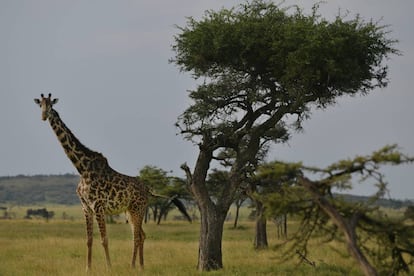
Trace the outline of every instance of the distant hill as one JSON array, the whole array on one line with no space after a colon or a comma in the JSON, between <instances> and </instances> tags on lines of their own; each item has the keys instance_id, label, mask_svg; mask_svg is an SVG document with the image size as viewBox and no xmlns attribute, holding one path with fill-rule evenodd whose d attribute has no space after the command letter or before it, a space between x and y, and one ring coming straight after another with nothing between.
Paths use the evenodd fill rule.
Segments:
<instances>
[{"instance_id":1,"label":"distant hill","mask_svg":"<svg viewBox=\"0 0 414 276\"><path fill-rule=\"evenodd\" d=\"M381 198L376 203L377 206L381 206L381 207L397 209L405 207L414 205L414 201L412 200L403 200L405 201L393 199ZM345 201L350 202L365 202L369 200L369 196L360 196L345 194L337 194L334 196L339 196L343 198Z\"/></svg>"},{"instance_id":2,"label":"distant hill","mask_svg":"<svg viewBox=\"0 0 414 276\"><path fill-rule=\"evenodd\" d=\"M79 181L79 176L72 174L65 174L63 175L44 175L26 176L22 175L10 177L0 177L0 204L11 203L21 205L46 204L63 204L68 205L79 204L79 200L76 193L76 188ZM380 206L391 208L402 208L410 205L414 205L414 201L405 200L405 201L390 199L381 199L376 203ZM340 196L346 200L352 202L364 202L368 200L368 197L363 196L347 195L341 194Z\"/></svg>"},{"instance_id":3,"label":"distant hill","mask_svg":"<svg viewBox=\"0 0 414 276\"><path fill-rule=\"evenodd\" d=\"M26 176L22 175L10 177L0 177L0 204L11 203L22 205L41 204L47 203L52 204L62 204L69 205L78 204L79 200L76 193L76 188L79 181L79 176L72 174L66 174L62 175L44 175Z\"/></svg>"}]
</instances>

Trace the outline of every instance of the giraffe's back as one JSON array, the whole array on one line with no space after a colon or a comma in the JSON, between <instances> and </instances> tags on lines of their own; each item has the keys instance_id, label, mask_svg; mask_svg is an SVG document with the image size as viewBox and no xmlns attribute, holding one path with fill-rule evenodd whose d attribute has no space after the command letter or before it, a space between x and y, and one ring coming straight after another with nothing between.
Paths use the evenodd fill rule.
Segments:
<instances>
[{"instance_id":1,"label":"giraffe's back","mask_svg":"<svg viewBox=\"0 0 414 276\"><path fill-rule=\"evenodd\" d=\"M90 174L81 176L77 191L83 205L87 205L88 208L95 212L102 211L108 214L118 214L132 209L145 208L148 202L149 188L138 178L125 175L112 171L111 173L101 174Z\"/></svg>"}]
</instances>

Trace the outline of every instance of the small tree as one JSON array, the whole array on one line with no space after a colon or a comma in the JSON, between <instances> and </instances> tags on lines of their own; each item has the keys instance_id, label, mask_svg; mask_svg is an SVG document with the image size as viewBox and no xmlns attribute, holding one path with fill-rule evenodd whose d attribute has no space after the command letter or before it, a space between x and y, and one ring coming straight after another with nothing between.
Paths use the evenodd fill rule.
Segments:
<instances>
[{"instance_id":1,"label":"small tree","mask_svg":"<svg viewBox=\"0 0 414 276\"><path fill-rule=\"evenodd\" d=\"M169 181L169 185L163 190L163 195L168 197L169 199L162 205L157 224L160 224L162 218L166 219L167 216L170 210L174 208L174 206L178 208L184 218L190 221L193 219L189 215L185 209L189 206L193 204L192 198L186 186L186 182L184 179L177 177L168 177ZM186 204L182 203L181 200L184 200Z\"/></svg>"},{"instance_id":2,"label":"small tree","mask_svg":"<svg viewBox=\"0 0 414 276\"><path fill-rule=\"evenodd\" d=\"M234 220L233 227L235 230L238 226L238 223L240 211L240 209L243 204L247 199L248 197L245 191L245 188L243 187L241 188L239 188L235 195L235 199L234 204L236 208L236 212Z\"/></svg>"},{"instance_id":3,"label":"small tree","mask_svg":"<svg viewBox=\"0 0 414 276\"><path fill-rule=\"evenodd\" d=\"M153 218L153 222L157 221L159 223L161 219L161 215L166 217L169 211L165 209L167 203L166 199L179 195L180 199L189 200L190 198L188 191L186 187L186 182L180 178L168 176L168 172L160 168L153 166L146 166L140 170L140 178L151 187L156 194L164 196L162 197L151 197L149 201L148 208L152 210ZM170 204L169 209L173 208Z\"/></svg>"},{"instance_id":4,"label":"small tree","mask_svg":"<svg viewBox=\"0 0 414 276\"><path fill-rule=\"evenodd\" d=\"M324 108L335 102L337 98L343 95L365 94L377 87L384 87L387 83L387 66L382 63L389 55L398 52L392 47L395 41L387 38L388 31L372 22L366 22L359 17L349 19L339 16L331 23L321 17L316 6L310 15L305 15L299 8L293 11L281 8L270 2L254 0L229 10L208 11L200 21L189 18L185 27L180 27L173 46L176 56L172 60L181 70L192 72L195 79L201 79L201 83L189 95L193 102L178 119L177 126L185 138L198 145L199 153L193 171L186 165L182 166L186 173L188 186L200 210L201 219L198 266L198 270L215 270L223 267L221 245L224 220L248 169L257 165L257 154L271 142L287 141L290 129L298 129L303 119L310 115L311 107ZM232 163L229 172L229 182L215 202L206 185L206 176L213 160L223 160L222 151L231 152Z\"/></svg>"},{"instance_id":5,"label":"small tree","mask_svg":"<svg viewBox=\"0 0 414 276\"><path fill-rule=\"evenodd\" d=\"M414 232L411 226L403 219L390 219L374 204L384 196L387 190L387 184L383 175L380 171L380 167L384 165L398 165L414 161L414 159L399 152L395 145L386 147L367 156L358 156L353 159L339 161L324 169L302 167L301 172L297 172L297 185L290 185L284 186L284 196L274 194L264 199L267 203L268 208L277 211L284 210L293 210L302 215L301 227L294 237L295 242L291 252L299 251L305 257L307 253L309 239L316 233L325 235L325 240L330 241L334 239L344 241L350 254L358 264L365 275L394 275L402 271L409 272L409 265L414 263ZM377 192L366 202L348 202L339 195L333 195L332 190L345 190L353 188L352 181L359 176L359 182L367 182L377 187ZM309 176L304 176L305 171L320 174L319 180L310 180Z\"/></svg>"},{"instance_id":6,"label":"small tree","mask_svg":"<svg viewBox=\"0 0 414 276\"><path fill-rule=\"evenodd\" d=\"M301 165L300 163L293 163L271 162L270 163L266 163L259 166L255 175L250 178L251 192L250 196L256 207L256 223L254 245L256 249L263 248L267 248L268 244L267 239L267 232L266 223L269 217L277 217L286 216L287 211L279 212L275 211L278 209L273 208L270 212L266 211L267 206L264 202L268 195L277 194L281 197L283 197L284 190L284 186L288 185L289 187L295 181Z\"/></svg>"},{"instance_id":7,"label":"small tree","mask_svg":"<svg viewBox=\"0 0 414 276\"><path fill-rule=\"evenodd\" d=\"M166 188L167 189L169 182L167 175L167 172L161 169L154 166L146 166L141 169L138 176L154 190L163 195ZM152 218L154 222L157 221L158 216L165 201L165 199L159 198L151 197L148 204L148 208L152 210L153 217ZM144 220L147 221L147 216Z\"/></svg>"}]
</instances>

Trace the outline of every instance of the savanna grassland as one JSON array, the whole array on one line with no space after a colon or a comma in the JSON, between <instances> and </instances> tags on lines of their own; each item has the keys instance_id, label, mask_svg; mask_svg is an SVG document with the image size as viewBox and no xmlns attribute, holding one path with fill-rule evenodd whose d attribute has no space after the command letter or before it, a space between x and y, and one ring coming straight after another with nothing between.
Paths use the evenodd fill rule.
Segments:
<instances>
[{"instance_id":1,"label":"savanna grassland","mask_svg":"<svg viewBox=\"0 0 414 276\"><path fill-rule=\"evenodd\" d=\"M284 250L274 248L283 241L276 238L276 227L270 222L268 226L269 249L257 251L253 247L254 223L244 218L248 215L242 214L242 218L237 229L233 229L231 220L225 226L223 244L223 260L225 268L219 272L200 273L196 271L199 223L195 221L193 224L167 220L160 225L150 222L144 225L144 230L147 238L144 247L145 267L144 271L132 270L129 266L132 250L132 239L129 227L121 217L115 224L108 224L110 252L112 260L112 270L107 270L97 228L95 224L94 235L92 270L88 275L131 275L137 272L147 275L271 275L361 275L353 260L348 257L342 245L334 243L328 244L322 244L315 241L310 249L309 259L317 263L315 267L300 262L298 255L286 261L283 261ZM43 219L22 219L24 207L17 208L17 219L7 220L0 220L0 275L79 275L86 274L86 247L85 228L79 206L68 207L55 205L47 208L55 211L55 218L47 222ZM69 220L61 219L63 211L72 219ZM290 222L288 231L292 231L295 226L295 222Z\"/></svg>"}]
</instances>

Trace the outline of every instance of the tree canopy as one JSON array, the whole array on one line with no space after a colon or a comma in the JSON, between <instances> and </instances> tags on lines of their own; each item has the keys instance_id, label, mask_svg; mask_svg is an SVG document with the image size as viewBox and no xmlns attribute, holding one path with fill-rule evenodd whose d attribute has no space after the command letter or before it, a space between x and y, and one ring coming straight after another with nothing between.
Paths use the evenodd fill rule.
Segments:
<instances>
[{"instance_id":1,"label":"tree canopy","mask_svg":"<svg viewBox=\"0 0 414 276\"><path fill-rule=\"evenodd\" d=\"M335 101L337 97L346 94L366 93L376 87L384 87L387 83L388 66L383 63L391 55L399 52L393 48L395 40L387 38L388 31L386 26L380 26L372 21L366 22L361 17L349 18L339 15L331 22L320 17L317 5L309 16L298 8L283 8L265 1L254 1L229 10L207 11L203 19L199 21L189 17L186 27L180 28L181 33L175 37L176 58L171 60L183 70L192 72L195 78L203 78L204 82L195 90L189 93L194 102L179 118L179 125L188 139L203 134L206 129L214 129L215 137L226 136L219 146L232 146L231 134L238 135L245 135L246 130L253 128L269 139L281 137L280 127L284 126L279 120L286 114L294 114L303 117L309 109L308 103L312 103L319 107L324 107Z\"/></svg>"}]
</instances>

